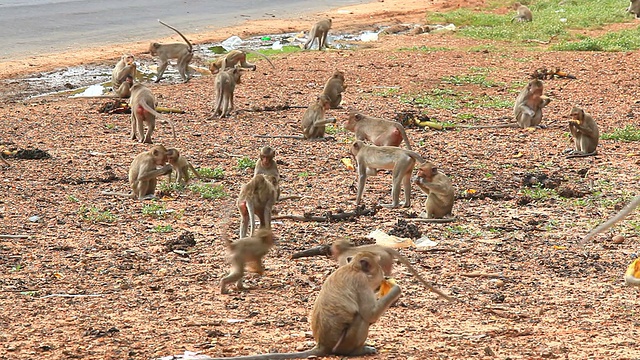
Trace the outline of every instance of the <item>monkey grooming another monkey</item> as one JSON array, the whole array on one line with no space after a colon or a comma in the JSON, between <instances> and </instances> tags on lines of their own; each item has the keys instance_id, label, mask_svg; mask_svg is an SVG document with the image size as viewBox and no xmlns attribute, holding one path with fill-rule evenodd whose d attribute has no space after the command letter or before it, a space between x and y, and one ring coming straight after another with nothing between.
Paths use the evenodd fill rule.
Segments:
<instances>
[{"instance_id":1,"label":"monkey grooming another monkey","mask_svg":"<svg viewBox=\"0 0 640 360\"><path fill-rule=\"evenodd\" d=\"M311 350L294 353L272 353L259 355L221 358L211 358L207 360L265 360L302 359L334 355L347 356L359 356L377 353L376 349L365 345L370 325L376 322L384 313L401 296L401 289L394 283L387 294L376 300L376 292L384 279L382 270L379 264L379 257L375 254L366 251L355 254L349 263L341 266L326 279L315 301L310 320L313 337L316 341L316 346Z\"/></svg>"},{"instance_id":2,"label":"monkey grooming another monkey","mask_svg":"<svg viewBox=\"0 0 640 360\"><path fill-rule=\"evenodd\" d=\"M537 79L533 79L525 86L516 99L514 106L514 113L516 121L521 128L526 128L539 126L542 120L542 110L551 100L551 99L543 95L544 85L543 87L543 82Z\"/></svg>"},{"instance_id":3,"label":"monkey grooming another monkey","mask_svg":"<svg viewBox=\"0 0 640 360\"><path fill-rule=\"evenodd\" d=\"M131 112L131 139L134 140L139 137L139 142L152 143L151 137L155 128L156 118L163 123L167 122L171 125L174 139L176 138L175 127L172 121L165 118L155 110L156 102L155 98L151 90L140 83L136 83L131 88L131 95L129 101ZM145 122L147 126L147 131L145 135L144 131L144 126Z\"/></svg>"},{"instance_id":4,"label":"monkey grooming another monkey","mask_svg":"<svg viewBox=\"0 0 640 360\"><path fill-rule=\"evenodd\" d=\"M309 106L303 115L302 121L301 123L304 139L324 139L326 124L332 123L336 123L336 118L330 118L326 119L325 116L326 110L328 110L330 106L330 98L324 94L319 96L317 102Z\"/></svg>"},{"instance_id":5,"label":"monkey grooming another monkey","mask_svg":"<svg viewBox=\"0 0 640 360\"><path fill-rule=\"evenodd\" d=\"M167 164L167 149L161 145L155 145L148 151L142 152L136 156L130 166L128 177L132 189L132 193L102 192L102 194L109 195L125 196L132 199L145 200L151 199L155 197L154 193L157 183L157 177L168 174L172 171L172 166ZM160 169L156 168L161 165Z\"/></svg>"},{"instance_id":6,"label":"monkey grooming another monkey","mask_svg":"<svg viewBox=\"0 0 640 360\"><path fill-rule=\"evenodd\" d=\"M242 188L236 203L241 215L241 220L239 234L240 238L247 237L247 230L248 228L251 236L254 232L255 218L256 213L260 221L260 228L271 228L271 214L272 208L278 198L279 190L278 180L274 176L270 175L257 174L247 183Z\"/></svg>"},{"instance_id":7,"label":"monkey grooming another monkey","mask_svg":"<svg viewBox=\"0 0 640 360\"><path fill-rule=\"evenodd\" d=\"M635 15L635 18L639 18L640 16L640 0L631 0L630 3L629 8L628 6L627 12L631 13Z\"/></svg>"},{"instance_id":8,"label":"monkey grooming another monkey","mask_svg":"<svg viewBox=\"0 0 640 360\"><path fill-rule=\"evenodd\" d=\"M575 150L565 158L574 158L592 156L597 154L597 147L599 139L599 130L597 125L592 116L581 109L577 107L573 107L570 113L571 120L569 122L569 128L575 144Z\"/></svg>"},{"instance_id":9,"label":"monkey grooming another monkey","mask_svg":"<svg viewBox=\"0 0 640 360\"><path fill-rule=\"evenodd\" d=\"M594 236L607 230L630 214L633 210L640 206L640 194L631 200L630 203L612 217L605 222L594 229L590 232L581 240L579 244L582 245L594 237Z\"/></svg>"},{"instance_id":10,"label":"monkey grooming another monkey","mask_svg":"<svg viewBox=\"0 0 640 360\"><path fill-rule=\"evenodd\" d=\"M119 87L126 81L128 76L135 80L136 74L136 65L134 62L134 56L131 54L124 54L121 58L116 65L112 72L112 84L114 91L118 92Z\"/></svg>"},{"instance_id":11,"label":"monkey grooming another monkey","mask_svg":"<svg viewBox=\"0 0 640 360\"><path fill-rule=\"evenodd\" d=\"M423 222L441 223L452 222L456 218L444 218L451 215L453 204L455 197L454 189L449 178L438 170L432 163L428 162L419 165L417 174L412 180L420 189L428 195L425 205L425 212L419 216L425 219L411 219Z\"/></svg>"},{"instance_id":12,"label":"monkey grooming another monkey","mask_svg":"<svg viewBox=\"0 0 640 360\"><path fill-rule=\"evenodd\" d=\"M230 260L232 268L229 274L220 280L220 288L221 294L228 294L227 287L231 283L236 282L236 286L239 291L245 289L242 283L246 263L252 264L256 272L261 275L265 272L262 260L274 244L273 232L269 229L264 229L257 229L255 233L251 236L242 238L234 242L226 239L227 244L230 254Z\"/></svg>"},{"instance_id":13,"label":"monkey grooming another monkey","mask_svg":"<svg viewBox=\"0 0 640 360\"><path fill-rule=\"evenodd\" d=\"M249 63L246 59L247 53L249 53L261 56L267 60L274 70L275 66L270 60L267 56L259 52L250 50L231 50L225 55L217 59L209 65L209 69L212 74L216 74L221 70L225 70L228 68L232 68L239 64L241 68L251 69L255 71L257 67L255 64Z\"/></svg>"},{"instance_id":14,"label":"monkey grooming another monkey","mask_svg":"<svg viewBox=\"0 0 640 360\"><path fill-rule=\"evenodd\" d=\"M398 122L367 116L354 111L350 111L348 119L344 126L345 129L354 132L357 140L367 140L378 146L399 146L404 141L407 149L412 150L410 143L403 126Z\"/></svg>"},{"instance_id":15,"label":"monkey grooming another monkey","mask_svg":"<svg viewBox=\"0 0 640 360\"><path fill-rule=\"evenodd\" d=\"M168 43L170 44L151 43L149 50L152 56L159 56L160 64L158 67L157 76L155 81L156 83L160 81L169 63L169 59L177 59L177 66L181 79L186 83L189 79L188 66L193 57L193 49L192 45L184 35L175 28L159 20L158 21L159 23L173 30L182 37L186 44L180 43Z\"/></svg>"},{"instance_id":16,"label":"monkey grooming another monkey","mask_svg":"<svg viewBox=\"0 0 640 360\"><path fill-rule=\"evenodd\" d=\"M197 171L192 165L184 156L180 155L179 151L175 148L167 149L167 156L169 164L173 167L173 171L168 174L168 182L171 182L172 172L175 171L176 173L176 181L183 185L187 184L190 181L189 170L191 170L197 179L201 178Z\"/></svg>"},{"instance_id":17,"label":"monkey grooming another monkey","mask_svg":"<svg viewBox=\"0 0 640 360\"><path fill-rule=\"evenodd\" d=\"M518 2L514 3L513 7L517 12L517 16L513 17L511 21L526 22L531 22L532 20L532 13L528 7Z\"/></svg>"},{"instance_id":18,"label":"monkey grooming another monkey","mask_svg":"<svg viewBox=\"0 0 640 360\"><path fill-rule=\"evenodd\" d=\"M400 206L399 198L401 186L404 187L405 198L404 207L411 207L411 174L416 162L424 163L425 161L418 153L409 150L388 146L373 146L364 144L360 139L352 143L351 152L355 157L357 162L358 182L356 205L360 204L367 176L376 175L378 169L383 169L392 170L392 204L381 204L382 206L390 208L396 208Z\"/></svg>"},{"instance_id":19,"label":"monkey grooming another monkey","mask_svg":"<svg viewBox=\"0 0 640 360\"><path fill-rule=\"evenodd\" d=\"M237 84L241 83L241 70L238 68L232 68L232 69L221 71L216 75L215 83L216 93L216 105L213 111L213 117L219 114L219 119L228 116L234 108L234 93L236 85Z\"/></svg>"},{"instance_id":20,"label":"monkey grooming another monkey","mask_svg":"<svg viewBox=\"0 0 640 360\"><path fill-rule=\"evenodd\" d=\"M332 76L332 77L328 79L323 90L323 94L327 96L330 100L330 108L335 109L339 107L342 100L342 97L341 93L345 91L346 87L344 84L344 74L342 71L336 70Z\"/></svg>"},{"instance_id":21,"label":"monkey grooming another monkey","mask_svg":"<svg viewBox=\"0 0 640 360\"><path fill-rule=\"evenodd\" d=\"M308 41L304 45L304 49L310 49L314 42L317 37L318 40L318 50L322 50L326 45L326 41L328 33L332 25L332 19L328 18L317 22L314 24L310 31Z\"/></svg>"}]
</instances>

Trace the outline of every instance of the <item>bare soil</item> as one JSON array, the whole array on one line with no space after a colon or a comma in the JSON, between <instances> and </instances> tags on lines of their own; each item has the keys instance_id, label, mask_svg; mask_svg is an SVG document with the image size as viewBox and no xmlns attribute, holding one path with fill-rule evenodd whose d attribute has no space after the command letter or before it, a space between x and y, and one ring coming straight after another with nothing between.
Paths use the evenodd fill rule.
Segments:
<instances>
[{"instance_id":1,"label":"bare soil","mask_svg":"<svg viewBox=\"0 0 640 360\"><path fill-rule=\"evenodd\" d=\"M472 124L463 114L476 114L476 123L497 124L512 114L511 108L487 106L494 99L513 99L534 68L560 66L578 78L545 80L546 94L554 100L545 111L546 130L496 129L436 131L412 126L407 131L415 149L451 177L459 195L453 210L458 219L454 224L417 225L419 231L438 243L434 251L401 250L427 279L464 303L450 304L429 293L400 265L393 276L404 291L400 299L371 329L368 343L380 351L370 359L500 358L505 359L638 359L638 290L622 285L622 275L637 250L637 214L582 249L576 241L638 191L638 143L602 140L596 157L567 160L561 153L571 145L565 120L571 107L578 104L594 115L602 134L638 122L640 53L552 52L536 47L467 40L446 32L420 35L391 35L358 50L309 51L273 57L277 72L258 61L259 71L245 73L236 91L236 112L227 119L208 119L214 100L213 77L201 77L184 84L168 81L150 85L161 106L184 109L187 113L167 115L177 123L178 139L174 140L167 124L156 127L154 142L177 148L198 167L222 168L225 197L209 201L193 190L165 192L158 201L141 202L101 195L101 191L128 191L127 172L132 158L149 147L129 140L129 116L97 113L101 100L71 101L63 95L0 103L0 132L4 149L41 149L52 157L36 160L8 159L12 167L1 169L0 234L27 234L29 239L0 238L0 359L149 359L196 350L215 357L304 350L313 346L308 317L320 286L337 265L327 258L288 260L294 252L345 237L361 244L372 230L417 233L398 222L421 211L425 196L414 187L412 208L389 210L376 205L390 201L390 175L384 172L368 180L363 203L376 214L340 222L323 223L288 220L273 222L278 246L267 256L264 276L249 274L244 283L253 289L220 296L218 283L228 270L224 237L237 238L238 215L234 202L242 184L250 179L251 171L237 168L240 157L256 158L260 148L268 144L277 149L283 194L300 194L302 199L277 204L278 214L323 214L354 210L356 174L340 162L349 155L351 134L337 129L334 141L311 142L282 139L255 139L253 134L297 134L303 109L254 112L266 106L311 104L335 68L347 73L343 109L329 111L342 124L349 108L393 120L399 113L424 111L433 120ZM360 27L387 22L420 22L426 9L443 6L420 1L387 1L353 9L353 14L335 16L336 22ZM421 108L409 99L441 88L459 95L459 109ZM297 20L245 25L248 33L308 28ZM492 86L446 83L442 78L474 74L485 70ZM525 192L534 177L565 196L535 196ZM124 48L102 54L78 51L84 61L114 59ZM87 209L112 212L115 222L86 220ZM65 64L41 58L24 61L42 70ZM173 211L161 216L147 215L142 210L155 203ZM26 73L16 65L1 64L5 76ZM500 279L463 277L470 272L499 273ZM449 49L444 51L400 50L420 46ZM619 245L609 239L618 232L627 238ZM192 239L196 241L174 250L176 243ZM481 4L447 1L448 6ZM401 4L412 4L414 8L396 8ZM86 295L66 298L55 294ZM168 225L173 231L157 232Z\"/></svg>"}]
</instances>

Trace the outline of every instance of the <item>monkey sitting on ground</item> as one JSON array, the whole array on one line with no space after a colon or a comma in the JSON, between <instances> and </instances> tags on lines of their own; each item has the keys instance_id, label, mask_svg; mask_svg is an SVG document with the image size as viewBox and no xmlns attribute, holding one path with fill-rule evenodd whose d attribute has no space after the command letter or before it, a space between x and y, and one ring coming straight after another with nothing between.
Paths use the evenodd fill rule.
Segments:
<instances>
[{"instance_id":1,"label":"monkey sitting on ground","mask_svg":"<svg viewBox=\"0 0 640 360\"><path fill-rule=\"evenodd\" d=\"M225 55L217 59L209 65L209 69L212 74L216 74L221 70L225 70L228 68L232 68L238 65L242 68L250 69L255 71L257 67L255 64L249 63L246 59L247 53L255 54L261 56L267 60L271 66L275 69L274 65L267 56L263 54L256 51L248 50L231 50Z\"/></svg>"},{"instance_id":2,"label":"monkey sitting on ground","mask_svg":"<svg viewBox=\"0 0 640 360\"><path fill-rule=\"evenodd\" d=\"M326 45L326 41L328 33L332 25L332 19L328 18L317 22L314 24L310 31L308 41L304 45L304 49L310 49L314 42L317 37L318 40L318 50L322 50Z\"/></svg>"},{"instance_id":3,"label":"monkey sitting on ground","mask_svg":"<svg viewBox=\"0 0 640 360\"><path fill-rule=\"evenodd\" d=\"M309 106L303 115L301 124L303 136L289 135L254 135L254 137L263 138L290 138L290 139L322 141L330 139L332 138L330 137L325 138L324 136L327 124L336 123L336 118L325 118L325 115L330 106L330 99L326 95L322 94L318 97L317 102Z\"/></svg>"},{"instance_id":4,"label":"monkey sitting on ground","mask_svg":"<svg viewBox=\"0 0 640 360\"><path fill-rule=\"evenodd\" d=\"M405 257L396 250L392 248L376 244L355 246L346 240L342 239L334 242L331 246L323 245L293 254L291 258L296 259L302 257L308 257L326 254L331 256L341 266L348 263L348 259L360 252L365 251L375 254L379 257L379 263L386 277L392 276L394 260L396 259L406 266L413 275L428 289L443 298L449 301L453 301L454 299L443 293L423 278L411 264L408 258Z\"/></svg>"},{"instance_id":5,"label":"monkey sitting on ground","mask_svg":"<svg viewBox=\"0 0 640 360\"><path fill-rule=\"evenodd\" d=\"M640 206L640 195L633 198L628 205L621 210L612 217L605 222L594 229L590 232L581 240L579 244L582 245L592 238L596 235L605 231L623 219L631 213L635 209Z\"/></svg>"},{"instance_id":6,"label":"monkey sitting on ground","mask_svg":"<svg viewBox=\"0 0 640 360\"><path fill-rule=\"evenodd\" d=\"M215 83L216 93L216 105L213 111L213 117L219 114L220 119L221 118L228 116L234 108L234 93L236 85L237 84L241 83L241 70L238 68L232 68L232 69L221 71L216 75Z\"/></svg>"},{"instance_id":7,"label":"monkey sitting on ground","mask_svg":"<svg viewBox=\"0 0 640 360\"><path fill-rule=\"evenodd\" d=\"M384 279L383 272L379 264L379 257L375 254L364 251L356 254L352 257L350 262L340 267L326 279L315 301L310 320L313 337L316 341L316 346L311 350L295 353L272 353L260 355L225 358L212 358L208 360L259 360L302 359L332 355L351 356L359 356L377 353L375 348L364 345L367 339L370 325L378 321L384 313L401 295L401 289L394 283L388 293L377 300L375 290L380 287Z\"/></svg>"},{"instance_id":8,"label":"monkey sitting on ground","mask_svg":"<svg viewBox=\"0 0 640 360\"><path fill-rule=\"evenodd\" d=\"M230 254L230 262L232 266L231 272L220 281L220 288L221 294L228 294L227 285L235 281L238 290L245 290L242 281L245 270L245 265L252 265L252 269L260 275L264 274L264 268L262 260L274 244L274 239L272 231L267 228L262 229L257 229L255 233L249 237L244 237L234 242L226 239L227 244Z\"/></svg>"},{"instance_id":9,"label":"monkey sitting on ground","mask_svg":"<svg viewBox=\"0 0 640 360\"><path fill-rule=\"evenodd\" d=\"M150 44L149 51L152 56L158 56L160 61L155 82L159 82L161 79L169 63L169 59L177 59L177 66L181 79L186 83L189 79L188 66L193 57L193 49L192 45L184 35L175 28L159 20L158 21L159 23L175 31L187 43L171 43L167 44L153 43Z\"/></svg>"},{"instance_id":10,"label":"monkey sitting on ground","mask_svg":"<svg viewBox=\"0 0 640 360\"><path fill-rule=\"evenodd\" d=\"M323 90L323 94L327 96L330 100L330 108L335 109L339 107L342 100L342 97L341 93L345 91L346 87L344 84L344 74L342 71L336 70L332 76L332 77L328 79Z\"/></svg>"},{"instance_id":11,"label":"monkey sitting on ground","mask_svg":"<svg viewBox=\"0 0 640 360\"><path fill-rule=\"evenodd\" d=\"M131 140L139 138L139 142L152 143L151 137L155 128L156 118L163 123L167 122L172 126L174 140L176 138L175 129L173 122L165 118L155 110L156 102L155 97L149 88L140 83L136 83L131 88L131 95L129 101L131 112ZM148 125L146 135L144 132L144 124Z\"/></svg>"},{"instance_id":12,"label":"monkey sitting on ground","mask_svg":"<svg viewBox=\"0 0 640 360\"><path fill-rule=\"evenodd\" d=\"M528 7L518 2L514 3L513 7L517 12L517 16L513 17L511 21L526 22L531 22L532 20L532 13Z\"/></svg>"},{"instance_id":13,"label":"monkey sitting on ground","mask_svg":"<svg viewBox=\"0 0 640 360\"><path fill-rule=\"evenodd\" d=\"M103 192L101 194L123 196L128 197L132 199L145 200L151 199L155 197L154 193L157 183L157 177L168 174L172 171L172 166L167 164L167 149L161 145L155 145L148 151L142 152L136 156L130 166L128 177L132 189L132 193ZM160 169L156 168L161 165Z\"/></svg>"},{"instance_id":14,"label":"monkey sitting on ground","mask_svg":"<svg viewBox=\"0 0 640 360\"><path fill-rule=\"evenodd\" d=\"M424 159L416 152L391 146L373 146L364 144L362 141L358 140L352 144L351 153L355 156L357 163L358 181L356 205L360 204L367 176L377 175L377 169L383 169L392 170L392 204L381 204L383 207L396 208L400 206L399 198L401 186L404 187L405 197L404 207L411 207L411 174L416 162L425 163Z\"/></svg>"},{"instance_id":15,"label":"monkey sitting on ground","mask_svg":"<svg viewBox=\"0 0 640 360\"><path fill-rule=\"evenodd\" d=\"M412 149L404 128L400 123L393 121L367 116L354 111L350 111L348 119L344 126L345 129L354 132L357 140L367 140L378 146L399 146L404 141L407 149L410 150Z\"/></svg>"},{"instance_id":16,"label":"monkey sitting on ground","mask_svg":"<svg viewBox=\"0 0 640 360\"><path fill-rule=\"evenodd\" d=\"M133 78L131 75L127 75L124 82L115 90L116 94L117 97L122 98L130 98L131 94L131 88L133 85Z\"/></svg>"},{"instance_id":17,"label":"monkey sitting on ground","mask_svg":"<svg viewBox=\"0 0 640 360\"><path fill-rule=\"evenodd\" d=\"M451 215L453 204L455 197L454 189L449 178L438 170L431 162L422 163L418 168L417 174L412 180L420 189L428 195L425 205L425 212L420 215L423 218L417 219L410 219L423 222L440 223L453 222L455 218L445 218Z\"/></svg>"},{"instance_id":18,"label":"monkey sitting on ground","mask_svg":"<svg viewBox=\"0 0 640 360\"><path fill-rule=\"evenodd\" d=\"M171 148L167 150L167 155L169 164L173 167L173 171L168 174L168 182L171 182L172 178L172 172L175 171L176 173L176 181L183 185L188 184L190 179L189 170L192 171L196 178L200 179L201 178L197 171L192 165L184 156L180 155L179 151L175 148Z\"/></svg>"},{"instance_id":19,"label":"monkey sitting on ground","mask_svg":"<svg viewBox=\"0 0 640 360\"><path fill-rule=\"evenodd\" d=\"M581 109L577 107L573 107L570 113L569 129L574 140L575 148L567 158L572 158L592 156L597 154L597 147L599 139L599 130L596 123L590 114L586 113Z\"/></svg>"},{"instance_id":20,"label":"monkey sitting on ground","mask_svg":"<svg viewBox=\"0 0 640 360\"><path fill-rule=\"evenodd\" d=\"M630 3L629 7L627 8L627 12L634 14L636 19L639 18L640 18L640 0L631 0Z\"/></svg>"},{"instance_id":21,"label":"monkey sitting on ground","mask_svg":"<svg viewBox=\"0 0 640 360\"><path fill-rule=\"evenodd\" d=\"M269 175L257 174L247 183L242 188L236 203L241 215L241 220L239 234L240 238L247 237L247 229L249 229L249 235L253 234L255 223L255 215L257 214L260 221L260 228L271 228L271 213L273 206L278 199L279 189L278 181L275 176Z\"/></svg>"},{"instance_id":22,"label":"monkey sitting on ground","mask_svg":"<svg viewBox=\"0 0 640 360\"><path fill-rule=\"evenodd\" d=\"M539 126L542 120L542 110L551 100L543 94L544 87L543 82L537 79L532 79L520 93L517 98L514 105L514 113L517 123L521 128L525 128Z\"/></svg>"},{"instance_id":23,"label":"monkey sitting on ground","mask_svg":"<svg viewBox=\"0 0 640 360\"><path fill-rule=\"evenodd\" d=\"M134 62L134 56L131 54L124 54L121 58L116 65L112 72L112 86L114 91L118 92L119 87L126 81L129 75L133 80L136 76L136 65Z\"/></svg>"}]
</instances>

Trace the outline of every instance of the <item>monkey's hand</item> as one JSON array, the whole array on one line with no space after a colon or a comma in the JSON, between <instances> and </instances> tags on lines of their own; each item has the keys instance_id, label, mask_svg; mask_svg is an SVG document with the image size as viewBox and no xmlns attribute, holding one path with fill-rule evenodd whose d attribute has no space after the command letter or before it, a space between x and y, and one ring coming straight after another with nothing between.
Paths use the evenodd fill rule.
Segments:
<instances>
[{"instance_id":1,"label":"monkey's hand","mask_svg":"<svg viewBox=\"0 0 640 360\"><path fill-rule=\"evenodd\" d=\"M418 184L423 184L424 180L423 178L417 176L413 176L415 177L411 177L413 178L411 179L413 183Z\"/></svg>"},{"instance_id":2,"label":"monkey's hand","mask_svg":"<svg viewBox=\"0 0 640 360\"><path fill-rule=\"evenodd\" d=\"M161 169L162 173L162 175L164 175L168 174L172 172L173 168L170 164L166 164L168 165L164 165Z\"/></svg>"}]
</instances>

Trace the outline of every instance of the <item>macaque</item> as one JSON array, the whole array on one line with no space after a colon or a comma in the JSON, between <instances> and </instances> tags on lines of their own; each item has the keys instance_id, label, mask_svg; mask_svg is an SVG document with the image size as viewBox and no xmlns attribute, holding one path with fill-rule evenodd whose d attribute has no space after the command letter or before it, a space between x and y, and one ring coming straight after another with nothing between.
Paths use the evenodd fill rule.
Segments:
<instances>
[{"instance_id":1,"label":"macaque","mask_svg":"<svg viewBox=\"0 0 640 360\"><path fill-rule=\"evenodd\" d=\"M140 83L136 83L131 88L131 95L129 101L131 112L131 140L138 138L139 142L152 143L151 137L155 128L156 118L163 123L169 122L172 127L174 140L176 138L175 131L175 127L172 121L165 119L162 115L155 111L156 101L155 97L149 88ZM145 122L147 126L147 131L145 135L144 131L144 126Z\"/></svg>"},{"instance_id":2,"label":"macaque","mask_svg":"<svg viewBox=\"0 0 640 360\"><path fill-rule=\"evenodd\" d=\"M248 62L246 59L247 53L250 53L261 56L267 60L271 66L275 69L274 65L267 56L259 52L250 50L231 50L225 55L217 59L209 65L209 69L212 74L216 74L221 70L225 70L228 68L232 68L239 64L240 67L243 68L250 69L254 71L257 69L256 65Z\"/></svg>"},{"instance_id":3,"label":"macaque","mask_svg":"<svg viewBox=\"0 0 640 360\"><path fill-rule=\"evenodd\" d=\"M455 220L451 215L453 204L455 198L454 189L449 178L443 173L438 171L436 167L430 162L420 164L416 175L412 180L420 189L428 195L425 205L425 212L421 214L423 222L435 222L439 223L450 222Z\"/></svg>"},{"instance_id":4,"label":"macaque","mask_svg":"<svg viewBox=\"0 0 640 360\"><path fill-rule=\"evenodd\" d=\"M304 139L324 139L326 124L337 122L335 118L325 118L326 109L327 111L330 106L330 98L324 94L319 96L317 102L308 107L303 116L301 125Z\"/></svg>"},{"instance_id":5,"label":"macaque","mask_svg":"<svg viewBox=\"0 0 640 360\"><path fill-rule=\"evenodd\" d=\"M543 95L543 82L537 79L532 79L520 93L517 98L514 105L514 114L518 125L522 128L536 127L540 125L542 118L542 108L546 106L551 100L547 97Z\"/></svg>"},{"instance_id":6,"label":"macaque","mask_svg":"<svg viewBox=\"0 0 640 360\"><path fill-rule=\"evenodd\" d=\"M326 47L326 41L328 33L332 25L332 19L328 18L317 22L314 24L309 33L309 37L308 41L304 45L304 49L310 49L314 42L317 37L318 40L318 50L322 50L323 47Z\"/></svg>"},{"instance_id":7,"label":"macaque","mask_svg":"<svg viewBox=\"0 0 640 360\"><path fill-rule=\"evenodd\" d=\"M221 118L228 116L234 108L234 93L236 85L237 84L241 83L241 70L238 68L232 68L232 69L221 71L217 74L215 81L216 95L216 105L213 111L212 117L217 115Z\"/></svg>"},{"instance_id":8,"label":"macaque","mask_svg":"<svg viewBox=\"0 0 640 360\"><path fill-rule=\"evenodd\" d=\"M254 176L260 174L266 175L270 175L274 177L279 181L280 177L276 162L274 159L276 152L272 147L268 146L264 146L261 150L257 161L254 170Z\"/></svg>"},{"instance_id":9,"label":"macaque","mask_svg":"<svg viewBox=\"0 0 640 360\"><path fill-rule=\"evenodd\" d=\"M375 292L384 280L383 272L379 264L379 258L376 254L364 251L353 255L350 262L340 267L326 279L315 301L310 320L313 337L316 341L316 346L310 350L294 353L272 353L260 355L223 358L212 358L208 360L260 360L303 359L333 355L348 356L359 356L377 353L375 348L363 345L367 338L370 325L376 322L384 313L401 295L401 288L394 283L387 294L376 300Z\"/></svg>"},{"instance_id":10,"label":"macaque","mask_svg":"<svg viewBox=\"0 0 640 360\"><path fill-rule=\"evenodd\" d=\"M131 75L127 75L124 82L115 90L116 94L117 97L122 98L129 98L131 95L131 88L133 85L133 78Z\"/></svg>"},{"instance_id":11,"label":"macaque","mask_svg":"<svg viewBox=\"0 0 640 360\"><path fill-rule=\"evenodd\" d=\"M189 171L190 169L199 180L201 177L193 166L184 156L180 155L179 151L175 148L167 149L167 155L169 164L173 167L173 169L176 173L176 181L181 184L184 185L188 183L190 179ZM171 182L172 172L168 173L168 181Z\"/></svg>"},{"instance_id":12,"label":"macaque","mask_svg":"<svg viewBox=\"0 0 640 360\"><path fill-rule=\"evenodd\" d=\"M592 156L597 154L596 150L599 139L599 130L597 125L592 116L581 109L577 107L573 107L570 113L569 129L575 142L575 150L566 158L572 158Z\"/></svg>"},{"instance_id":13,"label":"macaque","mask_svg":"<svg viewBox=\"0 0 640 360\"><path fill-rule=\"evenodd\" d=\"M404 187L405 198L404 207L411 207L411 174L417 160L421 163L425 162L423 158L416 152L391 146L378 146L366 145L360 139L352 143L351 152L355 157L357 162L358 182L356 205L360 204L367 176L371 176L376 175L378 169L383 169L392 170L392 204L381 204L383 207L396 208L400 206L399 198L401 186Z\"/></svg>"},{"instance_id":14,"label":"macaque","mask_svg":"<svg viewBox=\"0 0 640 360\"><path fill-rule=\"evenodd\" d=\"M193 57L193 49L192 45L184 35L175 28L159 20L158 21L159 23L173 30L181 36L186 43L168 43L170 44L151 43L149 50L152 56L158 56L160 61L155 82L159 82L161 79L169 63L170 59L177 59L177 66L181 79L186 83L189 79L188 66Z\"/></svg>"},{"instance_id":15,"label":"macaque","mask_svg":"<svg viewBox=\"0 0 640 360\"><path fill-rule=\"evenodd\" d=\"M134 56L131 54L124 54L121 58L116 65L112 72L112 84L114 91L118 92L118 90L122 84L126 82L129 75L133 80L136 76L136 65L134 62Z\"/></svg>"},{"instance_id":16,"label":"macaque","mask_svg":"<svg viewBox=\"0 0 640 360\"><path fill-rule=\"evenodd\" d=\"M344 126L345 129L354 132L357 140L367 140L378 146L399 146L404 141L407 149L412 150L410 143L403 126L398 122L367 116L354 111L350 111L348 119Z\"/></svg>"},{"instance_id":17,"label":"macaque","mask_svg":"<svg viewBox=\"0 0 640 360\"><path fill-rule=\"evenodd\" d=\"M173 167L167 163L167 149L161 145L155 145L148 151L142 152L136 156L130 166L128 177L132 189L132 193L103 192L101 194L123 196L128 197L132 199L145 200L151 199L155 197L154 193L157 183L156 178L170 173ZM161 165L161 168L156 168Z\"/></svg>"},{"instance_id":18,"label":"macaque","mask_svg":"<svg viewBox=\"0 0 640 360\"><path fill-rule=\"evenodd\" d=\"M526 22L531 22L532 20L532 13L528 7L518 2L514 3L513 7L517 12L517 16L513 17L511 21Z\"/></svg>"},{"instance_id":19,"label":"macaque","mask_svg":"<svg viewBox=\"0 0 640 360\"><path fill-rule=\"evenodd\" d=\"M245 290L242 281L245 270L245 265L250 264L255 271L261 275L265 272L262 260L274 244L273 232L268 228L264 229L258 229L251 237L244 237L234 242L227 239L227 244L230 254L230 260L232 267L231 272L220 281L220 288L221 294L228 294L227 285L235 281L238 290Z\"/></svg>"},{"instance_id":20,"label":"macaque","mask_svg":"<svg viewBox=\"0 0 640 360\"><path fill-rule=\"evenodd\" d=\"M596 235L605 231L610 228L615 224L623 219L631 213L635 209L640 206L640 195L633 198L629 204L612 217L605 222L594 229L590 232L580 241L580 245L584 245L588 241Z\"/></svg>"},{"instance_id":21,"label":"macaque","mask_svg":"<svg viewBox=\"0 0 640 360\"><path fill-rule=\"evenodd\" d=\"M247 183L242 188L236 203L241 215L241 220L239 234L240 238L246 237L248 228L250 236L254 233L255 215L257 214L260 221L260 228L271 229L271 214L272 208L278 198L279 190L278 180L272 175L257 174Z\"/></svg>"},{"instance_id":22,"label":"macaque","mask_svg":"<svg viewBox=\"0 0 640 360\"><path fill-rule=\"evenodd\" d=\"M342 100L342 97L341 93L344 92L347 86L343 84L345 83L344 74L342 71L336 70L330 79L327 81L323 90L323 94L327 96L330 100L330 108L335 109L339 107Z\"/></svg>"},{"instance_id":23,"label":"macaque","mask_svg":"<svg viewBox=\"0 0 640 360\"><path fill-rule=\"evenodd\" d=\"M631 13L635 15L635 18L639 18L640 16L640 0L631 0L630 3L629 8L628 6L627 12Z\"/></svg>"}]
</instances>

